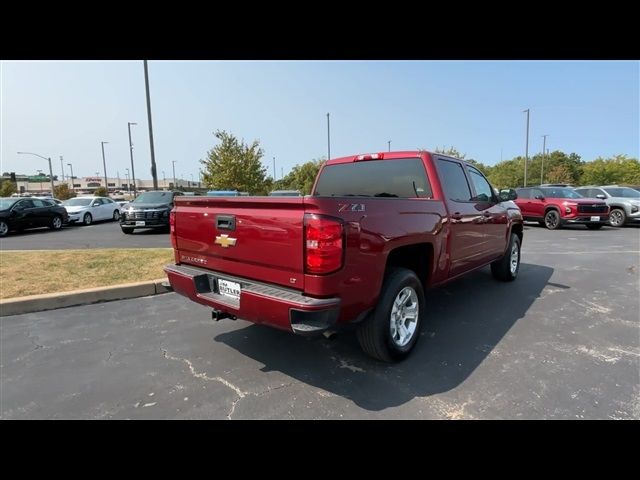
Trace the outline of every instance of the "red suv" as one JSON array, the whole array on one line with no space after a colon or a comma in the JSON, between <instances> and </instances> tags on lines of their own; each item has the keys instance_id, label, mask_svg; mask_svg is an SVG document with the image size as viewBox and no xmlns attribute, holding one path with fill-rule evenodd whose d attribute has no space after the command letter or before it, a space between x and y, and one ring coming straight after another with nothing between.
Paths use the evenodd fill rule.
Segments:
<instances>
[{"instance_id":1,"label":"red suv","mask_svg":"<svg viewBox=\"0 0 640 480\"><path fill-rule=\"evenodd\" d=\"M515 202L521 210L524 221L538 221L540 225L552 230L567 224L585 224L589 229L596 230L609 222L609 208L605 202L599 199L586 198L579 194L571 188L565 187L540 187L521 188L516 190L518 197Z\"/></svg>"}]
</instances>

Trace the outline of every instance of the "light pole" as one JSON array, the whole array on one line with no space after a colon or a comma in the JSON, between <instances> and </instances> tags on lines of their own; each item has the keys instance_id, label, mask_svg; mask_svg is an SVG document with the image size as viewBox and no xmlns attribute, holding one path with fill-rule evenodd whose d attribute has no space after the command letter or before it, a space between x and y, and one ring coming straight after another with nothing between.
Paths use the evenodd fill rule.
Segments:
<instances>
[{"instance_id":1,"label":"light pole","mask_svg":"<svg viewBox=\"0 0 640 480\"><path fill-rule=\"evenodd\" d=\"M274 174L273 178L275 182L276 179L276 168L275 157L273 157L273 170Z\"/></svg>"},{"instance_id":2,"label":"light pole","mask_svg":"<svg viewBox=\"0 0 640 480\"><path fill-rule=\"evenodd\" d=\"M546 148L546 137L550 135L546 134L541 136L543 137L543 140L542 158L541 169L541 177L540 184L543 184L543 176L544 160Z\"/></svg>"},{"instance_id":3,"label":"light pole","mask_svg":"<svg viewBox=\"0 0 640 480\"><path fill-rule=\"evenodd\" d=\"M163 177L163 188L167 189L166 188L166 180L165 171L162 171Z\"/></svg>"},{"instance_id":4,"label":"light pole","mask_svg":"<svg viewBox=\"0 0 640 480\"><path fill-rule=\"evenodd\" d=\"M388 140L388 150L390 153L390 148L391 140Z\"/></svg>"},{"instance_id":5,"label":"light pole","mask_svg":"<svg viewBox=\"0 0 640 480\"><path fill-rule=\"evenodd\" d=\"M330 113L327 113L327 141L328 155L327 160L330 160L331 156L330 155Z\"/></svg>"},{"instance_id":6,"label":"light pole","mask_svg":"<svg viewBox=\"0 0 640 480\"><path fill-rule=\"evenodd\" d=\"M102 152L103 164L104 172L105 186L107 194L106 194L108 197L109 193L108 181L106 167L106 162L104 150L104 144L110 143L108 142L102 141L101 144Z\"/></svg>"},{"instance_id":7,"label":"light pole","mask_svg":"<svg viewBox=\"0 0 640 480\"><path fill-rule=\"evenodd\" d=\"M48 161L50 175L51 193L52 198L54 195L54 182L53 178L52 169L51 158L42 156L41 155L30 152L16 152L19 154L26 154L33 155ZM41 185L41 189L42 191L42 187Z\"/></svg>"},{"instance_id":8,"label":"light pole","mask_svg":"<svg viewBox=\"0 0 640 480\"><path fill-rule=\"evenodd\" d=\"M195 184L193 174L190 174L191 178L192 186L196 185Z\"/></svg>"},{"instance_id":9,"label":"light pole","mask_svg":"<svg viewBox=\"0 0 640 480\"><path fill-rule=\"evenodd\" d=\"M63 156L60 156L61 167L62 175L62 180L64 183L65 179L65 176L63 164Z\"/></svg>"},{"instance_id":10,"label":"light pole","mask_svg":"<svg viewBox=\"0 0 640 480\"><path fill-rule=\"evenodd\" d=\"M131 175L133 182L133 188L134 196L135 198L136 191L135 174L133 156L133 146L131 136L131 128L130 130L131 125L137 125L137 123L132 122L128 122L128 132L130 149L131 171Z\"/></svg>"},{"instance_id":11,"label":"light pole","mask_svg":"<svg viewBox=\"0 0 640 480\"><path fill-rule=\"evenodd\" d=\"M130 197L130 188L129 177L130 179L129 172L129 168L125 168L126 172L127 186L127 193Z\"/></svg>"},{"instance_id":12,"label":"light pole","mask_svg":"<svg viewBox=\"0 0 640 480\"><path fill-rule=\"evenodd\" d=\"M174 190L175 190L177 186L176 183L175 166L176 160L172 161L173 167L173 180L174 178L173 186Z\"/></svg>"},{"instance_id":13,"label":"light pole","mask_svg":"<svg viewBox=\"0 0 640 480\"><path fill-rule=\"evenodd\" d=\"M526 134L526 143L524 173L524 185L522 186L526 187L527 183L527 174L528 154L529 132L529 121L530 111L531 110L527 109L522 112L526 112L527 113Z\"/></svg>"},{"instance_id":14,"label":"light pole","mask_svg":"<svg viewBox=\"0 0 640 480\"><path fill-rule=\"evenodd\" d=\"M42 170L38 169L37 170L38 175L40 178L40 193L42 193Z\"/></svg>"},{"instance_id":15,"label":"light pole","mask_svg":"<svg viewBox=\"0 0 640 480\"><path fill-rule=\"evenodd\" d=\"M72 191L75 191L74 182L74 177L73 173L72 164L71 163L67 163L71 170L71 179Z\"/></svg>"},{"instance_id":16,"label":"light pole","mask_svg":"<svg viewBox=\"0 0 640 480\"><path fill-rule=\"evenodd\" d=\"M145 88L146 87L147 112L148 116L149 135L150 141L151 165L151 171L153 179L154 190L158 189L157 175L156 168L154 149L153 135L152 128L152 120L151 109L150 96L148 75L148 71L147 60L144 60Z\"/></svg>"}]
</instances>

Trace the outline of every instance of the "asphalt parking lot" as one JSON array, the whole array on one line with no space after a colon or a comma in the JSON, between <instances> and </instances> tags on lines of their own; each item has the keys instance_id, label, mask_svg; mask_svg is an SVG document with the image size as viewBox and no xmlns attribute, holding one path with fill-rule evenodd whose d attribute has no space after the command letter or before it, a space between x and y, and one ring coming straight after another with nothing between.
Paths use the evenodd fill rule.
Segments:
<instances>
[{"instance_id":1,"label":"asphalt parking lot","mask_svg":"<svg viewBox=\"0 0 640 480\"><path fill-rule=\"evenodd\" d=\"M385 365L365 357L352 334L341 334L334 340L300 337L241 321L211 322L208 309L172 294L2 318L0 411L3 419L65 418L260 419L640 419L640 318L639 279L640 228L589 230L579 227L550 232L535 225L526 225L519 279L509 284L494 282L487 268L428 293L429 315L414 354L402 364Z\"/></svg>"},{"instance_id":2,"label":"asphalt parking lot","mask_svg":"<svg viewBox=\"0 0 640 480\"><path fill-rule=\"evenodd\" d=\"M166 231L150 229L138 229L129 235L123 234L118 222L107 221L95 223L89 226L75 225L64 226L60 231L53 231L48 228L43 228L27 230L21 233L11 232L5 237L0 240L0 250L52 250L98 248L171 248L169 237Z\"/></svg>"}]
</instances>

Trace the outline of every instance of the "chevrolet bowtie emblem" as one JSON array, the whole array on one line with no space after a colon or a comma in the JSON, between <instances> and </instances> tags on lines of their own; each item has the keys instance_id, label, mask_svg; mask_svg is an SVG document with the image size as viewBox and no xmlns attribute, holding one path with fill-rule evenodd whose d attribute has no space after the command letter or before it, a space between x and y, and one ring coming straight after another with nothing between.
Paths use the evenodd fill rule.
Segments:
<instances>
[{"instance_id":1,"label":"chevrolet bowtie emblem","mask_svg":"<svg viewBox=\"0 0 640 480\"><path fill-rule=\"evenodd\" d=\"M222 234L224 235L216 236L215 243L220 245L224 248L228 248L230 246L235 246L238 239L234 238L230 238L227 234Z\"/></svg>"}]
</instances>

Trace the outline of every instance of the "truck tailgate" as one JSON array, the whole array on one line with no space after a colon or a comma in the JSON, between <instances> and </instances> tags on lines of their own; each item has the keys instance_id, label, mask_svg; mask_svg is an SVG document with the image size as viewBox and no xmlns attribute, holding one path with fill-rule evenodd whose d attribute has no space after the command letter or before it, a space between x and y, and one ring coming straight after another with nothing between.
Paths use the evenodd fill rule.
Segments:
<instances>
[{"instance_id":1,"label":"truck tailgate","mask_svg":"<svg viewBox=\"0 0 640 480\"><path fill-rule=\"evenodd\" d=\"M233 275L281 285L300 290L304 288L303 241L304 198L300 197L227 197L221 198L211 197L197 198L177 197L175 204L175 220L176 242L180 263L190 264Z\"/></svg>"}]
</instances>

